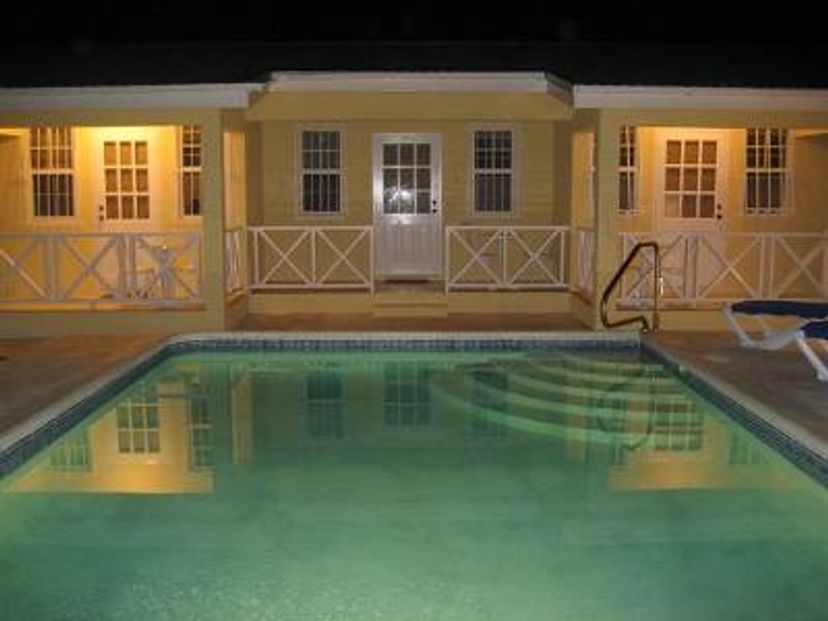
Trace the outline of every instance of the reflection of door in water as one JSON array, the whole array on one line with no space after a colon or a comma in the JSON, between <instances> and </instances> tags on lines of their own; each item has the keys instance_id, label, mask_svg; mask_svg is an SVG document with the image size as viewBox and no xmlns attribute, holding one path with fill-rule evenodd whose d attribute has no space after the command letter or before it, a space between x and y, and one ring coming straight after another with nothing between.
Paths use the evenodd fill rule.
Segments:
<instances>
[{"instance_id":1,"label":"reflection of door in water","mask_svg":"<svg viewBox=\"0 0 828 621\"><path fill-rule=\"evenodd\" d=\"M432 134L376 134L374 138L373 150L374 162L374 199L376 258L376 271L383 276L427 276L440 274L442 270L442 245L440 205L440 136Z\"/></svg>"},{"instance_id":2,"label":"reflection of door in water","mask_svg":"<svg viewBox=\"0 0 828 621\"><path fill-rule=\"evenodd\" d=\"M665 278L671 279L675 286L684 290L687 295L702 290L715 279L723 267L719 256L724 257L724 201L726 132L718 130L690 129L661 130L659 142L660 173L657 177L658 216L658 228L662 236L662 245L669 248L681 233L694 232L693 236L677 246L666 255L664 263Z\"/></svg>"}]
</instances>

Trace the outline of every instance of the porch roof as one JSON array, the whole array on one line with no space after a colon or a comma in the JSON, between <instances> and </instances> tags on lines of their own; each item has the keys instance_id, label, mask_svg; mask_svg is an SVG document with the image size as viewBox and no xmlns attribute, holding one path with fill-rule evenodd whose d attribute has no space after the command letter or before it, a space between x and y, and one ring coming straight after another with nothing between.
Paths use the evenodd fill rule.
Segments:
<instances>
[{"instance_id":1,"label":"porch roof","mask_svg":"<svg viewBox=\"0 0 828 621\"><path fill-rule=\"evenodd\" d=\"M790 46L776 45L696 45L593 43L513 43L507 44L431 43L385 44L336 42L322 43L83 44L58 47L12 46L2 50L4 61L0 67L0 87L12 88L90 86L217 84L268 82L272 72L309 71L334 72L536 72L555 75L571 84L693 87L828 88L828 47L824 44Z\"/></svg>"}]
</instances>

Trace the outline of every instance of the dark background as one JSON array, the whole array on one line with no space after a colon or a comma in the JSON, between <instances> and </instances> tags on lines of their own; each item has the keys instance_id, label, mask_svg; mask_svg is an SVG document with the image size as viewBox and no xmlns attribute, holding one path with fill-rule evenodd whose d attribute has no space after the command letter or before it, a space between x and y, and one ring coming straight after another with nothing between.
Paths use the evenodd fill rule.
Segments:
<instances>
[{"instance_id":1,"label":"dark background","mask_svg":"<svg viewBox=\"0 0 828 621\"><path fill-rule=\"evenodd\" d=\"M150 0L120 0L50 3L24 0L7 4L2 11L4 43L62 43L93 44L111 42L147 43L152 42L257 41L344 41L425 42L429 41L522 42L632 42L801 45L828 41L827 29L818 9L820 3L777 3L676 0L658 2L617 1L608 7L594 1L568 2L546 1L522 4L505 0L491 0L477 4L407 0L386 0L382 3L362 5L345 1L327 5L312 1L218 2L214 7L207 1L199 3Z\"/></svg>"}]
</instances>

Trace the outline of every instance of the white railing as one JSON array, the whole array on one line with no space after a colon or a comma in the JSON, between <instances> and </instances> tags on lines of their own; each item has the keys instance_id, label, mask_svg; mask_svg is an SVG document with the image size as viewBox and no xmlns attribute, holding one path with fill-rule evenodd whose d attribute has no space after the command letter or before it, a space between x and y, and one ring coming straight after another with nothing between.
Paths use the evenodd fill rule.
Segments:
<instances>
[{"instance_id":1,"label":"white railing","mask_svg":"<svg viewBox=\"0 0 828 621\"><path fill-rule=\"evenodd\" d=\"M828 233L731 233L709 232L662 232L658 233L622 233L622 259L638 241L655 240L661 245L662 275L662 297L666 304L703 307L743 298L798 299L828 299ZM651 293L647 285L653 269L652 259L645 258L623 283L619 304L631 306L641 306L651 303Z\"/></svg>"},{"instance_id":2,"label":"white railing","mask_svg":"<svg viewBox=\"0 0 828 621\"><path fill-rule=\"evenodd\" d=\"M593 296L594 281L595 249L595 234L594 230L584 227L578 227L577 230L577 291L586 298L591 300Z\"/></svg>"},{"instance_id":3,"label":"white railing","mask_svg":"<svg viewBox=\"0 0 828 621\"><path fill-rule=\"evenodd\" d=\"M241 227L225 230L225 291L227 295L232 295L245 289L244 274L243 249L243 241L244 229Z\"/></svg>"},{"instance_id":4,"label":"white railing","mask_svg":"<svg viewBox=\"0 0 828 621\"><path fill-rule=\"evenodd\" d=\"M567 235L570 227L562 226L448 226L445 235L445 281L446 291L467 289L503 289L507 290L530 289L565 289L567 285L566 270Z\"/></svg>"},{"instance_id":5,"label":"white railing","mask_svg":"<svg viewBox=\"0 0 828 621\"><path fill-rule=\"evenodd\" d=\"M172 305L202 300L201 248L201 232L164 233L144 232L112 233L0 233L0 304L51 304L82 303L94 305L110 302L131 305Z\"/></svg>"},{"instance_id":6,"label":"white railing","mask_svg":"<svg viewBox=\"0 0 828 621\"><path fill-rule=\"evenodd\" d=\"M293 289L365 289L373 291L373 229L369 226L250 226L249 230L253 259L253 266L250 288L262 290Z\"/></svg>"}]
</instances>

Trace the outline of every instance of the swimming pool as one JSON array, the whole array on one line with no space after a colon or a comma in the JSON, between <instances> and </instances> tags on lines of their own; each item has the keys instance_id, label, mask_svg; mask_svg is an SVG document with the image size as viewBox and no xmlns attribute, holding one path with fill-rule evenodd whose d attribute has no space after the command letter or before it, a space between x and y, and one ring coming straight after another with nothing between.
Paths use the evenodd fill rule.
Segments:
<instances>
[{"instance_id":1,"label":"swimming pool","mask_svg":"<svg viewBox=\"0 0 828 621\"><path fill-rule=\"evenodd\" d=\"M0 619L654 619L825 619L824 576L828 574L828 498L825 487L763 444L675 372L638 347L611 344L598 348L464 341L398 349L395 344L366 347L299 342L276 351L233 350L235 345L158 357L138 377L0 482Z\"/></svg>"}]
</instances>

